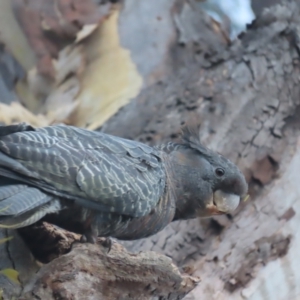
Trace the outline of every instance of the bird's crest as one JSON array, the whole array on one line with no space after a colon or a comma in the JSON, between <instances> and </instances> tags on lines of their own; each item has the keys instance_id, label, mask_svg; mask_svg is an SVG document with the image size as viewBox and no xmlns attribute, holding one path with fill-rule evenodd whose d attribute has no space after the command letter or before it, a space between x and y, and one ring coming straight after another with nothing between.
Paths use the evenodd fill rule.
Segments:
<instances>
[{"instance_id":1,"label":"bird's crest","mask_svg":"<svg viewBox=\"0 0 300 300\"><path fill-rule=\"evenodd\" d=\"M210 155L211 151L202 144L200 140L200 130L201 124L199 123L186 123L182 128L182 141L184 145L191 148L196 150L205 155Z\"/></svg>"},{"instance_id":2,"label":"bird's crest","mask_svg":"<svg viewBox=\"0 0 300 300\"><path fill-rule=\"evenodd\" d=\"M200 128L201 124L197 123L187 123L182 129L182 144L186 147L188 147L197 151L202 155L206 157L206 159L212 163L223 164L223 166L226 166L232 168L237 168L232 161L227 158L217 151L214 151L208 148L201 143L200 138Z\"/></svg>"}]
</instances>

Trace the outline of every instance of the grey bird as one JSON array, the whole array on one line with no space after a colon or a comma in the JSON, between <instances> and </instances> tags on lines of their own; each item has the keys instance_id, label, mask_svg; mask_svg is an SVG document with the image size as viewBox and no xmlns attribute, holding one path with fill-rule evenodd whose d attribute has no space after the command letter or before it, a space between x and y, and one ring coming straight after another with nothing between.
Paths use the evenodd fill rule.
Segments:
<instances>
[{"instance_id":1,"label":"grey bird","mask_svg":"<svg viewBox=\"0 0 300 300\"><path fill-rule=\"evenodd\" d=\"M56 125L37 129L22 122L16 125L0 126L0 227L13 229L28 226L42 219L73 232L82 234L82 241L94 243L97 237L114 237L124 240L132 240L150 236L160 231L172 221L230 213L237 208L242 198L246 196L248 187L245 178L236 165L222 155L210 150L200 143L198 127L191 128L187 126L183 128L182 141L178 143L170 143L156 147L151 147L142 143L102 133L64 125Z\"/></svg>"}]
</instances>

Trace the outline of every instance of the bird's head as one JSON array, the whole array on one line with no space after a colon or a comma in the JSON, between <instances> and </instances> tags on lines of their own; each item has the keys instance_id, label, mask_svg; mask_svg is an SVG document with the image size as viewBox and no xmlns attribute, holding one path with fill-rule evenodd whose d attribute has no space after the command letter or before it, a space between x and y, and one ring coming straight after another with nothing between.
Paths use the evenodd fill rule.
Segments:
<instances>
[{"instance_id":1,"label":"bird's head","mask_svg":"<svg viewBox=\"0 0 300 300\"><path fill-rule=\"evenodd\" d=\"M169 168L172 174L172 184L176 200L176 207L177 209L175 219L185 219L197 217L206 217L214 215L231 213L237 208L241 200L247 196L248 186L244 176L235 164L220 154L209 149L202 145L199 138L199 127L183 127L182 143L176 145L173 150L169 155L171 164Z\"/></svg>"}]
</instances>

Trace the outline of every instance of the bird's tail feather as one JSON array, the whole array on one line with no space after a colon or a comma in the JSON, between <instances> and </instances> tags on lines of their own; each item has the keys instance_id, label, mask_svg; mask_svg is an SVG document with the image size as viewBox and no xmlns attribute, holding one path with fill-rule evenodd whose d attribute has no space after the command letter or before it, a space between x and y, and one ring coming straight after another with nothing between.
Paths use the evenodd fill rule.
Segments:
<instances>
[{"instance_id":1,"label":"bird's tail feather","mask_svg":"<svg viewBox=\"0 0 300 300\"><path fill-rule=\"evenodd\" d=\"M31 126L31 125L24 123L18 123L20 124L6 125L1 125L0 128L0 137L3 136L5 136L13 133L25 131L35 131L34 127Z\"/></svg>"},{"instance_id":2,"label":"bird's tail feather","mask_svg":"<svg viewBox=\"0 0 300 300\"><path fill-rule=\"evenodd\" d=\"M18 216L10 217L6 217L2 218L0 215L0 228L11 229L15 229L28 226L38 221L43 218L46 214L53 213L58 211L61 209L61 205L59 200L57 199L53 199L53 200L46 204L42 206L29 211Z\"/></svg>"},{"instance_id":3,"label":"bird's tail feather","mask_svg":"<svg viewBox=\"0 0 300 300\"><path fill-rule=\"evenodd\" d=\"M0 224L0 228L11 228L13 229L27 226L32 224L42 218L48 213L56 212L60 210L60 201L52 196L45 193L38 189L26 184L21 184L23 177L28 177L27 183L33 175L20 163L12 158L1 152L0 153ZM19 124L4 126L0 126L0 138L14 133L26 131L36 131L33 127L25 123L19 123Z\"/></svg>"},{"instance_id":4,"label":"bird's tail feather","mask_svg":"<svg viewBox=\"0 0 300 300\"><path fill-rule=\"evenodd\" d=\"M0 228L18 228L30 225L43 217L48 213L55 212L60 210L60 201L34 187L31 187L25 184L18 184L8 179L1 178L0 189Z\"/></svg>"}]
</instances>

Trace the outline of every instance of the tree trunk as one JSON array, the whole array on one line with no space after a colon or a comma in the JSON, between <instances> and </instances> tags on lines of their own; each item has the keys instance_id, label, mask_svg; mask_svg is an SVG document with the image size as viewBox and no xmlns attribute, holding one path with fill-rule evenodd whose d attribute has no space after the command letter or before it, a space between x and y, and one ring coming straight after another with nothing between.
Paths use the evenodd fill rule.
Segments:
<instances>
[{"instance_id":1,"label":"tree trunk","mask_svg":"<svg viewBox=\"0 0 300 300\"><path fill-rule=\"evenodd\" d=\"M288 1L264 11L245 33L230 45L223 30L198 9L194 1L145 1L153 9L149 15L162 18L161 31L158 39L161 44L154 64L150 64L149 52L137 50L139 45L125 38L154 23L141 23L140 29L135 27L130 15L149 12L147 4L137 5L137 0L124 1L119 20L120 41L129 49L143 79L143 86L137 97L124 106L99 129L105 132L138 140L154 145L178 138L181 124L195 115L201 122L201 135L203 143L228 157L238 164L249 182L251 198L232 215L216 217L209 219L175 222L153 237L132 242L121 242L130 251L142 253L131 255L119 245L114 245L111 253L104 257L102 246L84 245L75 245L71 252L51 261L40 269L38 275L33 275L37 268L18 237L4 244L0 259L0 269L13 268L19 270L21 285L19 289L5 285L5 296L18 295L24 290L30 299L71 299L75 290L93 299L137 299L145 291L144 299L180 299L189 290L195 287L184 299L297 299L300 295L300 259L297 251L300 245L300 236L297 232L300 222L296 214L300 212L300 188L298 182L297 172L300 161L299 117L300 111L299 64L300 4ZM194 278L180 272L165 256L146 252L151 250L168 256ZM137 272L141 280L130 286L132 272ZM103 265L114 273L101 272L106 276L98 278ZM121 271L114 268L116 261L121 257ZM6 277L0 277L0 287L8 282ZM111 294L105 293L104 285L112 281L108 289ZM147 273L149 262L153 262L151 272ZM202 280L196 287L197 275ZM160 285L164 285L165 290L160 290ZM86 281L88 290L82 285ZM126 19L127 31L123 25ZM127 294L129 287L133 294ZM145 286L151 287L146 293Z\"/></svg>"}]
</instances>

